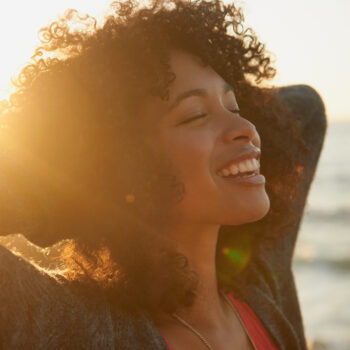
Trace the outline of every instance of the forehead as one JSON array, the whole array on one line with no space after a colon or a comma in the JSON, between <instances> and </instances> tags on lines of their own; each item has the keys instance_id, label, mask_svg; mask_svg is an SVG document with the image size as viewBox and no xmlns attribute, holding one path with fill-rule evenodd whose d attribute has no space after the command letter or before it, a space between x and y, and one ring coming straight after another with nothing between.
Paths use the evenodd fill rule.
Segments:
<instances>
[{"instance_id":1,"label":"forehead","mask_svg":"<svg viewBox=\"0 0 350 350\"><path fill-rule=\"evenodd\" d=\"M200 58L191 54L181 51L175 50L171 52L170 61L171 68L176 77L174 82L170 87L170 96L169 103L179 94L185 91L195 89L204 89L208 90L221 87L224 83L224 79L219 75L209 66L203 64Z\"/></svg>"},{"instance_id":2,"label":"forehead","mask_svg":"<svg viewBox=\"0 0 350 350\"><path fill-rule=\"evenodd\" d=\"M187 91L198 89L210 91L221 91L225 83L224 79L219 75L208 65L204 65L198 57L182 51L175 50L171 52L170 59L170 64L172 72L175 74L175 79L171 84L169 88L169 100L163 100L159 97L148 97L142 104L142 118L139 120L141 125L141 123L158 122L169 112L169 108L173 103L177 96ZM142 127L147 128L147 125Z\"/></svg>"}]
</instances>

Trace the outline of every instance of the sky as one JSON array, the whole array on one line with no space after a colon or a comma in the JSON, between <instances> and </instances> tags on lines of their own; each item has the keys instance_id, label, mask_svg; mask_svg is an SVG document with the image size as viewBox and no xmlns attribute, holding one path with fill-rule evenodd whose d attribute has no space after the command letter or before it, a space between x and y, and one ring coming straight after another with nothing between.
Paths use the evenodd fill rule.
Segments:
<instances>
[{"instance_id":1,"label":"sky","mask_svg":"<svg viewBox=\"0 0 350 350\"><path fill-rule=\"evenodd\" d=\"M237 0L236 3L242 7L246 18L246 24L254 29L261 41L265 43L267 50L273 54L274 60L279 74L272 83L279 86L293 84L307 84L316 88L323 98L327 109L329 121L350 120L350 99L347 95L350 76L350 23L347 19L350 12L350 0ZM102 17L111 0L0 0L0 100L9 96L9 78L18 71L24 63L28 61L38 41L37 34L38 29L53 20L67 8L74 8L82 12Z\"/></svg>"}]
</instances>

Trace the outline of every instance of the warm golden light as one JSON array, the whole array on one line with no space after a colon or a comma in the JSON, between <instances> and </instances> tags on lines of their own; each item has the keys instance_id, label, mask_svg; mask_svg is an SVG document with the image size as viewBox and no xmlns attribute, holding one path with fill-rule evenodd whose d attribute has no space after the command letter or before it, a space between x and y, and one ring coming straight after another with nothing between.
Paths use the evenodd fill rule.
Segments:
<instances>
[{"instance_id":1,"label":"warm golden light","mask_svg":"<svg viewBox=\"0 0 350 350\"><path fill-rule=\"evenodd\" d=\"M318 90L324 99L327 107L329 121L350 120L350 100L348 96L348 82L350 78L350 48L347 44L350 31L350 23L347 16L350 11L350 2L345 0L336 1L304 0L246 0L240 2L243 6L247 24L252 26L270 51L275 54L278 73L275 81L278 85L301 84L309 84Z\"/></svg>"},{"instance_id":2,"label":"warm golden light","mask_svg":"<svg viewBox=\"0 0 350 350\"><path fill-rule=\"evenodd\" d=\"M350 25L346 18L346 14L350 13L350 5L349 1L288 0L284 1L276 0L241 0L236 2L243 7L247 24L254 28L269 50L275 54L277 67L279 73L275 80L275 84L282 85L304 83L312 85L319 91L326 101L330 121L345 119L350 120L350 100L347 95L347 85L350 78L350 51L347 34L350 33ZM8 97L11 91L9 83L10 78L30 57L36 44L38 44L37 32L40 27L45 26L68 8L74 8L84 13L88 13L101 18L108 7L110 0L68 0L52 1L38 0L34 3L26 0L5 0L0 3L0 43L1 47L0 72L0 100Z\"/></svg>"},{"instance_id":3,"label":"warm golden light","mask_svg":"<svg viewBox=\"0 0 350 350\"><path fill-rule=\"evenodd\" d=\"M24 63L28 62L36 45L39 44L37 33L39 29L54 20L68 8L74 8L84 13L88 13L95 16L103 17L104 12L112 1L106 0L67 0L53 1L37 0L35 3L23 0L7 1L0 1L0 43L1 47L0 68L0 100L8 97L11 91L10 79L14 74L20 70Z\"/></svg>"}]
</instances>

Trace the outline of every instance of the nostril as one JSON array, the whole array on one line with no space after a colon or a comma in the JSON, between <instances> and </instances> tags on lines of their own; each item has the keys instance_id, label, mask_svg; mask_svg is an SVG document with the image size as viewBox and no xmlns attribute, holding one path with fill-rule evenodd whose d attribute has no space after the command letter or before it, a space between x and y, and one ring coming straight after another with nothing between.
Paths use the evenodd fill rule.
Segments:
<instances>
[{"instance_id":1,"label":"nostril","mask_svg":"<svg viewBox=\"0 0 350 350\"><path fill-rule=\"evenodd\" d=\"M241 136L234 137L233 140L236 140L245 139L248 137L244 135L239 135Z\"/></svg>"}]
</instances>

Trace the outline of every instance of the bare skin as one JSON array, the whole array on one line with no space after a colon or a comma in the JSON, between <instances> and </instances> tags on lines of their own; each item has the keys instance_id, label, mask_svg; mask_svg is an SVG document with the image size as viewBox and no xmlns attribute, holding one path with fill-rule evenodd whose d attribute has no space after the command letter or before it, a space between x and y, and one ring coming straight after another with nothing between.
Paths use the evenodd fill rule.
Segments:
<instances>
[{"instance_id":1,"label":"bare skin","mask_svg":"<svg viewBox=\"0 0 350 350\"><path fill-rule=\"evenodd\" d=\"M202 334L215 350L245 350L253 348L239 320L218 289L215 262L216 246L220 225L238 225L259 220L269 211L269 200L265 190L265 184L249 185L229 183L216 174L219 167L248 148L255 147L260 149L260 138L253 124L239 115L239 108L233 90L212 68L202 65L199 59L185 52L173 51L171 58L171 67L177 78L171 87L169 102L154 98L144 108L145 120L153 120L146 127L150 127L157 147L161 146L171 160L176 171L176 175L185 186L186 191L183 200L173 208L173 223L167 232L177 247L188 259L190 268L195 271L199 279L199 283L194 304L189 308L178 309L177 314ZM156 323L161 333L175 350L203 350L207 349L203 342L191 331L169 315L159 313ZM179 100L179 96L185 97Z\"/></svg>"}]
</instances>

